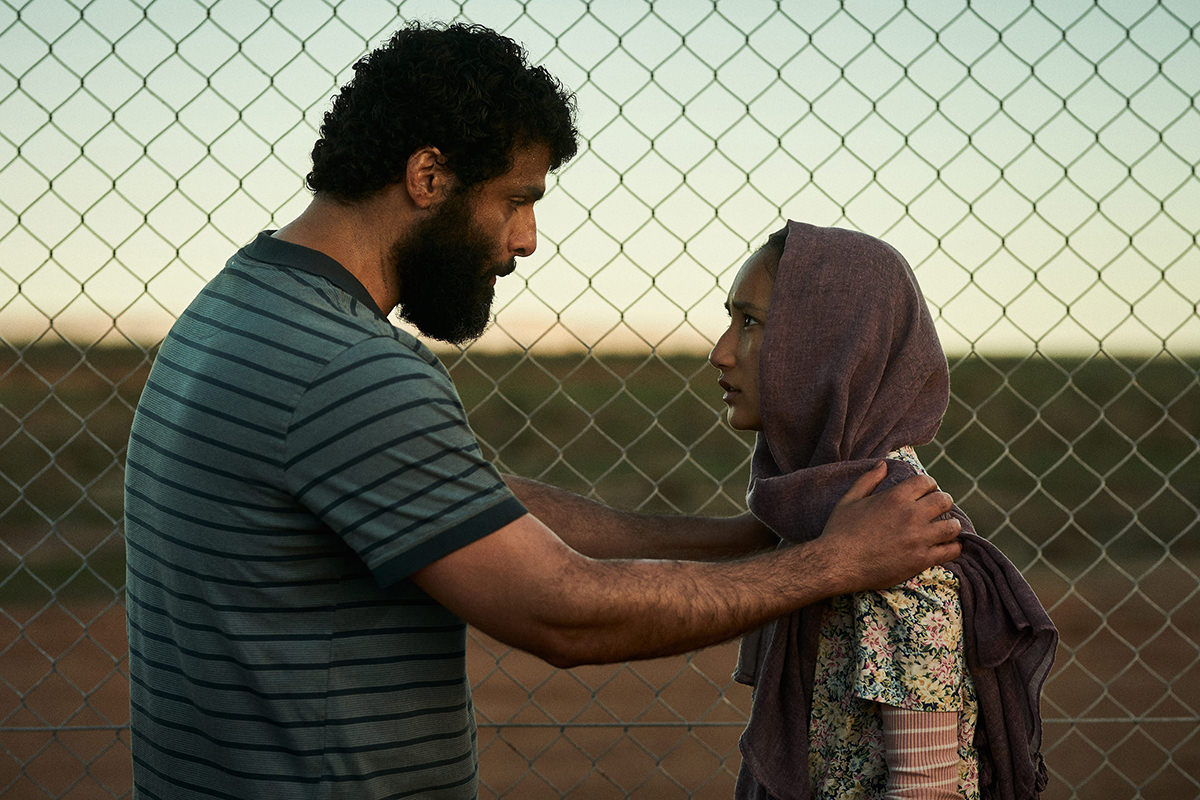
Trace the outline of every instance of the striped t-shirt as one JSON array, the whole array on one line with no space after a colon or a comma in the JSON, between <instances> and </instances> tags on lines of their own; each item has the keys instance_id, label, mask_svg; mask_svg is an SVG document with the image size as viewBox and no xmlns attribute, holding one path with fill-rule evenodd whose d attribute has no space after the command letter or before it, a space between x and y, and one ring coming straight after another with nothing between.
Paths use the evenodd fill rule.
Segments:
<instances>
[{"instance_id":1,"label":"striped t-shirt","mask_svg":"<svg viewBox=\"0 0 1200 800\"><path fill-rule=\"evenodd\" d=\"M525 511L481 454L449 375L429 349L387 321L360 283L330 257L262 234L235 255L181 316L163 343L138 406L130 438L126 478L127 597L135 795L147 798L467 798L476 796L476 730L465 666L465 624L408 580L411 573L519 518Z\"/></svg>"}]
</instances>

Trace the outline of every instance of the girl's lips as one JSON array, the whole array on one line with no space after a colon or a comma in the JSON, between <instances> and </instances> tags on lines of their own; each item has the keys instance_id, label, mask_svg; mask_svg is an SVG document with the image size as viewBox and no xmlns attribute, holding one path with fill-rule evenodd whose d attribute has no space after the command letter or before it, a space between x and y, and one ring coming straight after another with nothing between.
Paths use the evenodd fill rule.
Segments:
<instances>
[{"instance_id":1,"label":"girl's lips","mask_svg":"<svg viewBox=\"0 0 1200 800\"><path fill-rule=\"evenodd\" d=\"M740 392L735 388L724 380L717 381L724 392L722 399L726 404L731 404L736 396Z\"/></svg>"}]
</instances>

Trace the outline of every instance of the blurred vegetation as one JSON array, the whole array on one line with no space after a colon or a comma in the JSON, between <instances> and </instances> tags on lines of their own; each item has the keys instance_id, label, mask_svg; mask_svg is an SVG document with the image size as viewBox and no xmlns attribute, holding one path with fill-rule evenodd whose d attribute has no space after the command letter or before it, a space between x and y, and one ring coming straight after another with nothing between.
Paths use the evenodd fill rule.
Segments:
<instances>
[{"instance_id":1,"label":"blurred vegetation","mask_svg":"<svg viewBox=\"0 0 1200 800\"><path fill-rule=\"evenodd\" d=\"M1063 358L1037 354L1021 358L972 355L952 361L952 401L938 439L920 451L927 467L987 534L1022 568L1041 565L1067 572L1103 558L1154 560L1169 553L1181 558L1200 555L1200 358ZM743 509L751 439L724 426L715 372L700 355L621 355L580 353L547 357L442 352L487 455L504 471L540 478L623 507L665 512L731 514ZM82 350L66 345L0 349L0 601L44 602L54 597L119 593L124 579L121 535L122 467L129 425L153 355L131 347Z\"/></svg>"}]
</instances>

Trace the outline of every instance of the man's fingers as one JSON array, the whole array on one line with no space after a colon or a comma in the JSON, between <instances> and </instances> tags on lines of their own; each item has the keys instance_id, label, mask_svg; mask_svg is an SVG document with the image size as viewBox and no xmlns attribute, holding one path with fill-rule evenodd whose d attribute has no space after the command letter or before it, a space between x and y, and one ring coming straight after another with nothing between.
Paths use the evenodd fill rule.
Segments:
<instances>
[{"instance_id":1,"label":"man's fingers","mask_svg":"<svg viewBox=\"0 0 1200 800\"><path fill-rule=\"evenodd\" d=\"M936 491L938 487L936 481L930 476L926 474L918 474L904 480L889 491L896 492L899 497L906 500L916 500Z\"/></svg>"},{"instance_id":2,"label":"man's fingers","mask_svg":"<svg viewBox=\"0 0 1200 800\"><path fill-rule=\"evenodd\" d=\"M872 468L857 479L839 501L837 505L864 498L871 494L881 481L886 477L887 471L885 462L879 461Z\"/></svg>"},{"instance_id":3,"label":"man's fingers","mask_svg":"<svg viewBox=\"0 0 1200 800\"><path fill-rule=\"evenodd\" d=\"M942 564L955 559L961 555L962 549L961 543L955 541L939 545L934 548L930 551L930 555L934 558L937 564Z\"/></svg>"},{"instance_id":4,"label":"man's fingers","mask_svg":"<svg viewBox=\"0 0 1200 800\"><path fill-rule=\"evenodd\" d=\"M940 543L956 543L955 541L961 532L962 526L958 519L952 517L947 519L935 521L932 526L937 536L936 541Z\"/></svg>"},{"instance_id":5,"label":"man's fingers","mask_svg":"<svg viewBox=\"0 0 1200 800\"><path fill-rule=\"evenodd\" d=\"M920 509L921 518L934 519L950 511L953 506L953 499L948 493L940 491L931 491L915 501Z\"/></svg>"}]
</instances>

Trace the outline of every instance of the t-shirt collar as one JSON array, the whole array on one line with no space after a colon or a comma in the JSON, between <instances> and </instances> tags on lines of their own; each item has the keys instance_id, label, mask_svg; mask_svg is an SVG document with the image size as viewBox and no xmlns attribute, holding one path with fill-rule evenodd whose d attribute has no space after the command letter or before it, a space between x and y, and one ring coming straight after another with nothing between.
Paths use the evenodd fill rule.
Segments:
<instances>
[{"instance_id":1,"label":"t-shirt collar","mask_svg":"<svg viewBox=\"0 0 1200 800\"><path fill-rule=\"evenodd\" d=\"M325 278L364 304L385 320L388 315L380 309L368 291L358 279L336 260L321 252L304 246L273 237L274 230L267 230L259 233L255 239L243 248L247 256L255 260L285 268L299 269Z\"/></svg>"}]
</instances>

